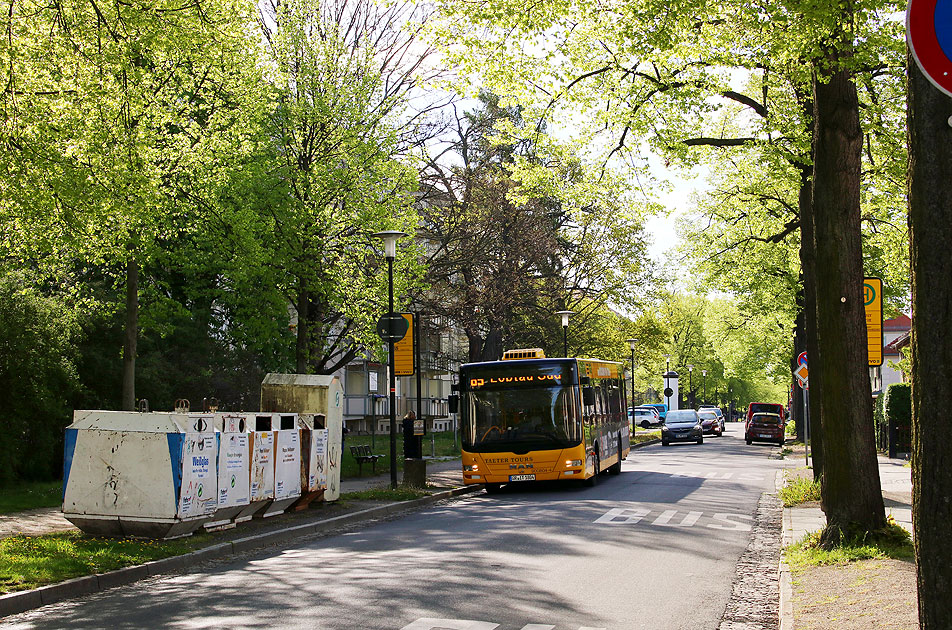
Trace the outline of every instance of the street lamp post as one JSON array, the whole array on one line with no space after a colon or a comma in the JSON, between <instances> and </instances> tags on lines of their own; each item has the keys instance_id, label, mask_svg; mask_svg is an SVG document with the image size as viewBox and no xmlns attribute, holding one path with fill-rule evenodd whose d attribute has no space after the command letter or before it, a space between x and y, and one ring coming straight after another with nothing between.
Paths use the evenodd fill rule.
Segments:
<instances>
[{"instance_id":1,"label":"street lamp post","mask_svg":"<svg viewBox=\"0 0 952 630\"><path fill-rule=\"evenodd\" d=\"M388 314L390 325L388 340L389 384L390 447L390 466L391 488L395 489L397 485L396 436L396 390L394 356L394 344L392 327L394 306L393 285L393 266L396 250L396 241L400 238L407 236L404 232L391 230L374 233L373 236L384 241L385 256L388 264Z\"/></svg>"},{"instance_id":2,"label":"street lamp post","mask_svg":"<svg viewBox=\"0 0 952 630\"><path fill-rule=\"evenodd\" d=\"M634 380L635 358L635 351L638 338L631 338L627 340L630 347L631 353L631 407L635 407L634 396ZM632 421L634 418L633 411L632 413Z\"/></svg>"},{"instance_id":3,"label":"street lamp post","mask_svg":"<svg viewBox=\"0 0 952 630\"><path fill-rule=\"evenodd\" d=\"M704 378L703 381L703 399L705 404L707 403L706 390L706 380L707 370L702 370L702 374Z\"/></svg>"},{"instance_id":4,"label":"street lamp post","mask_svg":"<svg viewBox=\"0 0 952 630\"><path fill-rule=\"evenodd\" d=\"M563 310L556 313L561 316L561 322L563 329L563 340L564 356L568 358L567 343L567 332L569 320L570 316L575 314L575 312L568 310Z\"/></svg>"},{"instance_id":5,"label":"street lamp post","mask_svg":"<svg viewBox=\"0 0 952 630\"><path fill-rule=\"evenodd\" d=\"M665 354L663 355L666 360L666 370L664 375L665 383L665 390L663 393L665 394L667 409L671 410L670 409L670 397L667 393L669 389L669 377L668 375L670 371L670 354Z\"/></svg>"},{"instance_id":6,"label":"street lamp post","mask_svg":"<svg viewBox=\"0 0 952 630\"><path fill-rule=\"evenodd\" d=\"M691 400L691 404L692 408L697 408L695 397L693 390L693 369L694 365L689 364L687 365L689 372L689 391Z\"/></svg>"}]
</instances>

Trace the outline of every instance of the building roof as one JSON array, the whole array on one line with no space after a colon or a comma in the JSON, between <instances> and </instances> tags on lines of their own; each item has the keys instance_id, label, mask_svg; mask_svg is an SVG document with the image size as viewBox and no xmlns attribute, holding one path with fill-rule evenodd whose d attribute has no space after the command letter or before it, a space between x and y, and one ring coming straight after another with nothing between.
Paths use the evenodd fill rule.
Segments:
<instances>
[{"instance_id":1,"label":"building roof","mask_svg":"<svg viewBox=\"0 0 952 630\"><path fill-rule=\"evenodd\" d=\"M885 320L883 323L883 331L902 332L909 331L911 327L911 320L906 314L901 314L900 316L892 319Z\"/></svg>"},{"instance_id":2,"label":"building roof","mask_svg":"<svg viewBox=\"0 0 952 630\"><path fill-rule=\"evenodd\" d=\"M886 354L892 354L899 355L901 350L909 345L911 338L911 333L907 331L885 346L884 350Z\"/></svg>"}]
</instances>

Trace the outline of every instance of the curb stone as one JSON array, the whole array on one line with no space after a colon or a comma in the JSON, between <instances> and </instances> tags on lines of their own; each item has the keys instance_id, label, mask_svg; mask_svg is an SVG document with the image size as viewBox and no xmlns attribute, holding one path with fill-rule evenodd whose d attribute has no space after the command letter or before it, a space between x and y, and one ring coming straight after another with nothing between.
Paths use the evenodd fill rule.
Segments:
<instances>
[{"instance_id":1,"label":"curb stone","mask_svg":"<svg viewBox=\"0 0 952 630\"><path fill-rule=\"evenodd\" d=\"M189 568L204 561L237 555L264 546L296 539L309 534L322 532L350 524L372 520L406 510L420 508L446 499L480 490L484 487L480 484L460 487L417 499L370 508L314 522L273 531L214 545L181 555L153 561L104 573L81 577L29 590L0 595L0 618L29 611L43 606L75 597L94 593L118 586L127 585L146 578Z\"/></svg>"},{"instance_id":2,"label":"curb stone","mask_svg":"<svg viewBox=\"0 0 952 630\"><path fill-rule=\"evenodd\" d=\"M788 532L792 530L791 509L783 507L782 527L781 554L779 566L779 630L794 630L794 618L792 600L792 580L789 567L786 562L786 546L791 543ZM785 470L780 468L777 472L775 483L778 494L785 484Z\"/></svg>"}]
</instances>

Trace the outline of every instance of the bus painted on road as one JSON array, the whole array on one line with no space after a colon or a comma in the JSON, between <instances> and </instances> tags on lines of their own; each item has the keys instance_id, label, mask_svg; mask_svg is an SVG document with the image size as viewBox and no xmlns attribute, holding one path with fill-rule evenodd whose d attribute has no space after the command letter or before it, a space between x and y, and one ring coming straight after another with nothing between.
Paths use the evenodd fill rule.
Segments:
<instances>
[{"instance_id":1,"label":"bus painted on road","mask_svg":"<svg viewBox=\"0 0 952 630\"><path fill-rule=\"evenodd\" d=\"M490 493L507 483L552 480L584 480L593 486L598 475L606 470L617 475L630 449L630 423L626 413L626 396L621 364L597 359L545 358L540 350L507 351L502 361L465 364L460 369L460 411L463 475L465 484L484 484Z\"/></svg>"}]
</instances>

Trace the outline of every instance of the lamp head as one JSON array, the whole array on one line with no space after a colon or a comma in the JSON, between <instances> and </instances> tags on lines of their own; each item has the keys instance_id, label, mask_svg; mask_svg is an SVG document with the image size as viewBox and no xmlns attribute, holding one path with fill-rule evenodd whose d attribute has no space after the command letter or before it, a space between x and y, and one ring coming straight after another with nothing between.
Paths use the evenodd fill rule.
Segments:
<instances>
[{"instance_id":1,"label":"lamp head","mask_svg":"<svg viewBox=\"0 0 952 630\"><path fill-rule=\"evenodd\" d=\"M627 340L627 342L631 350L633 351L637 348L636 347L638 340L637 338L631 338Z\"/></svg>"},{"instance_id":2,"label":"lamp head","mask_svg":"<svg viewBox=\"0 0 952 630\"><path fill-rule=\"evenodd\" d=\"M385 256L389 259L395 258L396 246L396 241L401 238L408 236L408 234L400 231L390 230L382 231L372 234L373 237L382 239L384 242Z\"/></svg>"},{"instance_id":3,"label":"lamp head","mask_svg":"<svg viewBox=\"0 0 952 630\"><path fill-rule=\"evenodd\" d=\"M556 314L561 315L561 322L563 327L567 327L569 322L569 317L575 314L575 311L566 310L556 312Z\"/></svg>"},{"instance_id":4,"label":"lamp head","mask_svg":"<svg viewBox=\"0 0 952 630\"><path fill-rule=\"evenodd\" d=\"M692 372L693 374L693 369L694 365L690 364L687 365L689 372Z\"/></svg>"}]
</instances>

